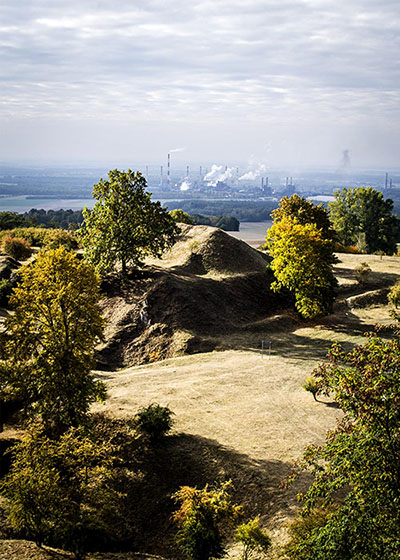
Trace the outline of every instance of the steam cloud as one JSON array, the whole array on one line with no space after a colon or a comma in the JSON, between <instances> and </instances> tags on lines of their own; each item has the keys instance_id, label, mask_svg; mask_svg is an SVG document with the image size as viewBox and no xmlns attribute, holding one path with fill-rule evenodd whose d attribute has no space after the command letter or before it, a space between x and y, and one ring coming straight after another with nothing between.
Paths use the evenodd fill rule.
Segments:
<instances>
[{"instance_id":1,"label":"steam cloud","mask_svg":"<svg viewBox=\"0 0 400 560\"><path fill-rule=\"evenodd\" d=\"M239 182L241 180L254 180L259 177L268 170L265 164L259 164L257 168L255 170L251 170L247 172L238 178Z\"/></svg>"},{"instance_id":2,"label":"steam cloud","mask_svg":"<svg viewBox=\"0 0 400 560\"><path fill-rule=\"evenodd\" d=\"M216 186L218 182L223 182L227 180L235 178L235 169L230 167L225 170L224 166L220 166L213 164L210 171L204 176L204 180L208 186Z\"/></svg>"}]
</instances>

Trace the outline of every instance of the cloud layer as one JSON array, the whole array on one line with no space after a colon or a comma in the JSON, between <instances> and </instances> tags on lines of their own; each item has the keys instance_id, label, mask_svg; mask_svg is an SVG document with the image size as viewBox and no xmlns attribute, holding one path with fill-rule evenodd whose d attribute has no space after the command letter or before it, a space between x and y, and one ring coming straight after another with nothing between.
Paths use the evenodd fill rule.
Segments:
<instances>
[{"instance_id":1,"label":"cloud layer","mask_svg":"<svg viewBox=\"0 0 400 560\"><path fill-rule=\"evenodd\" d=\"M179 0L118 0L112 3L101 0L18 0L4 0L0 5L0 119L11 128L14 122L35 121L81 122L101 119L113 123L145 124L150 127L160 124L165 130L174 123L198 123L212 127L241 123L276 127L298 125L305 127L321 124L363 127L367 122L394 135L400 120L400 64L400 6L398 0L247 0L194 0L190 2Z\"/></svg>"}]
</instances>

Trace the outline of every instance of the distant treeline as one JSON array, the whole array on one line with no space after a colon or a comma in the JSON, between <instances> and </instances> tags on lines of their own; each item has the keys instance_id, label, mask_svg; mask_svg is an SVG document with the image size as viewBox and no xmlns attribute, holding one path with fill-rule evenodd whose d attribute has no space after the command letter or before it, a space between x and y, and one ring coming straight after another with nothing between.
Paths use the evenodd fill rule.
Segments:
<instances>
[{"instance_id":1,"label":"distant treeline","mask_svg":"<svg viewBox=\"0 0 400 560\"><path fill-rule=\"evenodd\" d=\"M240 221L253 222L267 221L271 219L271 213L278 205L278 201L255 201L233 200L181 200L177 201L169 201L167 204L169 210L180 208L190 215L216 216L230 216L235 218Z\"/></svg>"},{"instance_id":2,"label":"distant treeline","mask_svg":"<svg viewBox=\"0 0 400 560\"><path fill-rule=\"evenodd\" d=\"M32 226L50 228L77 229L83 221L82 210L56 210L33 209L22 214L6 211L0 213L0 230L8 230L17 227ZM240 222L235 217L219 215L209 216L195 214L191 216L196 225L208 225L221 228L226 231L239 231Z\"/></svg>"}]
</instances>

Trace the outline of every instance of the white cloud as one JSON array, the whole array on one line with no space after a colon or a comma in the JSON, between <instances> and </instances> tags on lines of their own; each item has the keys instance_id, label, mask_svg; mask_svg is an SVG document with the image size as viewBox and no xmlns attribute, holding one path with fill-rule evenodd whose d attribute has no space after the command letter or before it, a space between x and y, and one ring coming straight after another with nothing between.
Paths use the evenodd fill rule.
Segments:
<instances>
[{"instance_id":1,"label":"white cloud","mask_svg":"<svg viewBox=\"0 0 400 560\"><path fill-rule=\"evenodd\" d=\"M141 0L137 2L118 0L111 4L103 0L19 0L4 0L0 5L0 54L2 61L0 72L0 118L11 126L14 119L50 119L83 121L89 119L107 119L111 122L163 124L187 123L188 137L191 123L208 124L211 136L215 134L216 127L245 123L262 124L266 130L273 125L294 126L306 123L325 123L328 135L332 125L350 121L355 126L366 119L378 122L380 126L399 124L400 114L398 53L400 48L400 6L397 0L334 0L248 0L195 0L189 3L179 0L168 3L161 0Z\"/></svg>"}]
</instances>

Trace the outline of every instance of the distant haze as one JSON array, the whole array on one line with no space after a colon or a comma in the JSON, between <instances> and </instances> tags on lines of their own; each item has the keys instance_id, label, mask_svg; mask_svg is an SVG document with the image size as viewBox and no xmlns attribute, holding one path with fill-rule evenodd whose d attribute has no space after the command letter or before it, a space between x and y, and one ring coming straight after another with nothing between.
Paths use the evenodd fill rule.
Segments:
<instances>
[{"instance_id":1,"label":"distant haze","mask_svg":"<svg viewBox=\"0 0 400 560\"><path fill-rule=\"evenodd\" d=\"M107 168L137 163L165 163L169 151L175 165L198 161L226 165L246 164L249 171L277 166L326 165L332 167L351 166L399 167L400 127L399 65L400 39L400 2L396 0L196 0L189 1L132 0L3 0L0 4L0 162L75 163L96 163ZM347 149L348 159L342 160Z\"/></svg>"}]
</instances>

